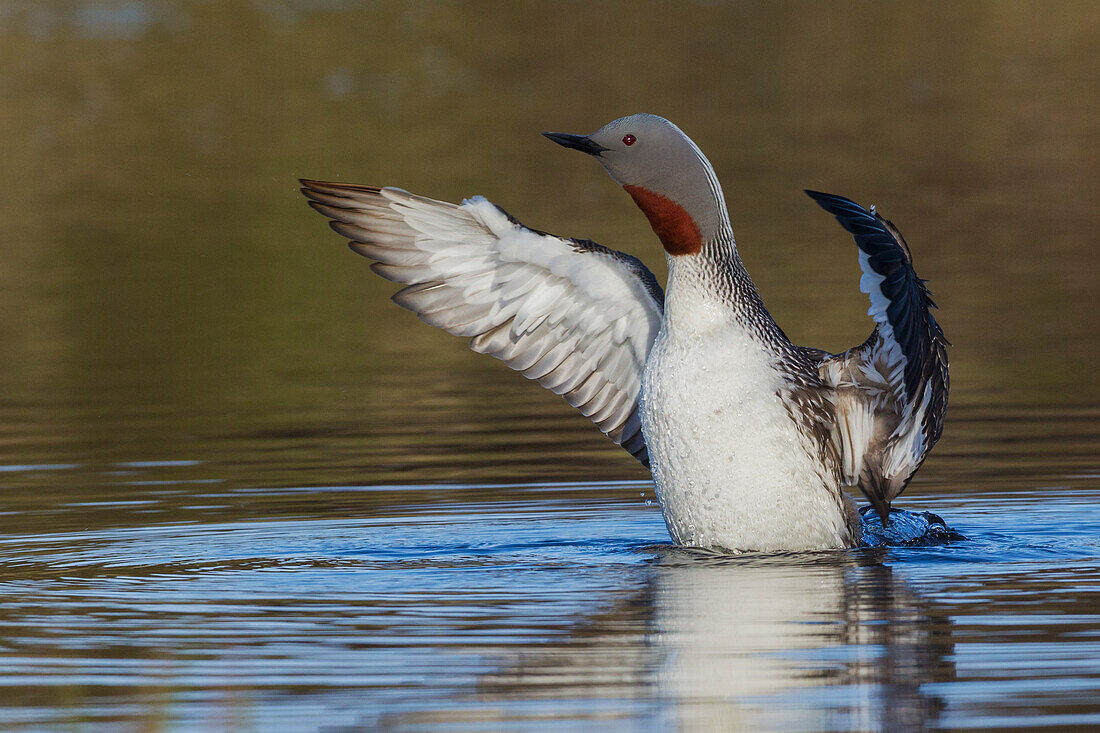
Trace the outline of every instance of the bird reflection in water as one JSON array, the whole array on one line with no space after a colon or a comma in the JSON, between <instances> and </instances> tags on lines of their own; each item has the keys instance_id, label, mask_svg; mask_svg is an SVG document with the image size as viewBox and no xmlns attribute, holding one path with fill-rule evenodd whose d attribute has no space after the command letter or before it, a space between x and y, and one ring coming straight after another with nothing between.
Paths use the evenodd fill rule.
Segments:
<instances>
[{"instance_id":1,"label":"bird reflection in water","mask_svg":"<svg viewBox=\"0 0 1100 733\"><path fill-rule=\"evenodd\" d=\"M944 705L927 684L955 679L951 620L882 562L883 551L724 557L671 547L660 547L643 589L580 621L566 641L556 641L507 661L501 670L483 678L479 687L481 703L555 698L559 700L634 700L624 713L635 722L690 729L921 729L935 722ZM638 697L649 697L654 705L637 706ZM806 694L818 687L821 695Z\"/></svg>"}]
</instances>

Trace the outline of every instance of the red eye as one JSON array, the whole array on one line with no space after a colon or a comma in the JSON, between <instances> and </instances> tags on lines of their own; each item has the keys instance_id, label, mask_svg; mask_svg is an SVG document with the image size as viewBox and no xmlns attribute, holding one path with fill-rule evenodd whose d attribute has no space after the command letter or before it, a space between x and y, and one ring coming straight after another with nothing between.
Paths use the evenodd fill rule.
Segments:
<instances>
[{"instance_id":1,"label":"red eye","mask_svg":"<svg viewBox=\"0 0 1100 733\"><path fill-rule=\"evenodd\" d=\"M636 137L632 134L627 134L622 138L622 142L627 146L633 145L636 141Z\"/></svg>"}]
</instances>

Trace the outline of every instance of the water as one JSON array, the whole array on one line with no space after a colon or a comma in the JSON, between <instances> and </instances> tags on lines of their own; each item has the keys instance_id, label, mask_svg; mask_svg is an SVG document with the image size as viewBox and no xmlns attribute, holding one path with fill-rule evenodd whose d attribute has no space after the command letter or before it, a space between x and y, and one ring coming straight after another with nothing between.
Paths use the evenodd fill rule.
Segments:
<instances>
[{"instance_id":1,"label":"water","mask_svg":"<svg viewBox=\"0 0 1100 733\"><path fill-rule=\"evenodd\" d=\"M1077 478L1078 485L1027 491L974 491L911 499L906 506L948 515L971 540L942 547L724 558L671 547L658 511L638 500L645 481L533 484L247 488L212 480L217 466L187 465L15 470L21 481L99 486L98 501L72 501L18 513L41 530L9 528L2 541L4 650L0 718L5 728L128 723L155 727L311 729L315 726L412 729L609 725L613 727L728 727L808 729L1095 725L1100 684L1100 515L1086 506L1096 498L1096 479Z\"/></svg>"},{"instance_id":2,"label":"water","mask_svg":"<svg viewBox=\"0 0 1100 733\"><path fill-rule=\"evenodd\" d=\"M256 2L245 3L15 2L0 8L0 173L9 185L0 200L0 641L0 728L137 730L830 729L1100 727L1100 393L1097 389L1097 267L1097 7L1071 3L919 5L706 4L677 10L623 3L564 13L529 4L486 10L459 3ZM939 515L969 539L947 545L772 556L718 557L670 547L646 473L559 400L389 304L389 291L299 199L297 176L391 183L445 199L483 193L532 225L630 250L660 272L659 246L633 205L591 164L543 140L540 129L588 131L619 115L644 110L669 115L700 142L723 179L742 253L773 314L795 342L838 350L862 340L869 328L852 244L798 189L829 189L875 205L901 227L938 301L951 349L953 388L946 435L897 505Z\"/></svg>"}]
</instances>

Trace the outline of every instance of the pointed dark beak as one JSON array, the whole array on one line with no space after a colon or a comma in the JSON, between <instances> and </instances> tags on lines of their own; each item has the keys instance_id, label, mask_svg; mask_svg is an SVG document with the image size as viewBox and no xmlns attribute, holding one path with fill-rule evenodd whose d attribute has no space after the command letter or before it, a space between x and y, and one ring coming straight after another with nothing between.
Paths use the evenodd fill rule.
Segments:
<instances>
[{"instance_id":1,"label":"pointed dark beak","mask_svg":"<svg viewBox=\"0 0 1100 733\"><path fill-rule=\"evenodd\" d=\"M562 146L580 151L598 157L603 152L609 149L602 146L592 140L587 136L564 133L546 132L542 132L545 137Z\"/></svg>"}]
</instances>

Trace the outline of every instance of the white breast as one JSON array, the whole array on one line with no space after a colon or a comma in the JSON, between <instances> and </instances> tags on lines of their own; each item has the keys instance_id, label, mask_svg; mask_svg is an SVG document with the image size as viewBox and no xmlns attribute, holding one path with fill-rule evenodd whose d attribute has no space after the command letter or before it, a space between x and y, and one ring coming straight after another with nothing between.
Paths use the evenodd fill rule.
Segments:
<instances>
[{"instance_id":1,"label":"white breast","mask_svg":"<svg viewBox=\"0 0 1100 733\"><path fill-rule=\"evenodd\" d=\"M778 551L847 546L851 545L843 496L834 476L822 466L816 449L798 429L778 393L784 387L781 373L774 366L774 355L733 319L712 309L694 307L679 309L674 306L652 350L643 377L641 409L642 424L656 486L668 530L677 543L734 550ZM677 319L676 312L689 314L689 320Z\"/></svg>"}]
</instances>

